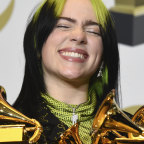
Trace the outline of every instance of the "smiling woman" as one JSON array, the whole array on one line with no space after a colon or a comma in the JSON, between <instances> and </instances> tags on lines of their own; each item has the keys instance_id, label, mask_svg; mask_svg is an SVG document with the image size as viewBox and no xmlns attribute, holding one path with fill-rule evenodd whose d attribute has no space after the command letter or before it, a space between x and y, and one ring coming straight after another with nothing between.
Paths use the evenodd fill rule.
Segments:
<instances>
[{"instance_id":1,"label":"smiling woman","mask_svg":"<svg viewBox=\"0 0 144 144\"><path fill-rule=\"evenodd\" d=\"M80 140L84 143L91 144L91 138L90 133L94 117L98 108L108 92L112 89L116 89L118 93L118 87L119 57L117 44L113 22L108 11L103 4L101 0L55 0L45 0L34 13L26 29L24 40L24 51L26 60L24 82L20 94L14 105L14 107L30 117L37 119L44 126L44 132L38 143L58 143L60 136L63 132L74 124L79 123L79 132ZM118 94L116 98L118 100Z\"/></svg>"},{"instance_id":2,"label":"smiling woman","mask_svg":"<svg viewBox=\"0 0 144 144\"><path fill-rule=\"evenodd\" d=\"M67 1L61 15L63 17L58 19L56 25L46 41L42 48L42 63L44 75L45 82L48 90L51 95L58 100L68 103L67 100L69 101L67 94L63 94L64 92L61 86L63 80L70 83L73 82L81 84L77 87L84 89L84 90L88 89L89 80L90 78L98 68L101 61L102 53L103 49L102 40L101 36L96 33L100 33L100 31L93 8L90 1L85 1L85 5L82 5L82 1L77 1L77 6L75 1ZM78 97L77 95L68 93L71 98L71 104L79 104L85 102L87 99L87 91L84 97L80 93ZM52 84L57 87L55 89L59 89L57 93L52 90L53 88L49 88ZM52 82L59 82L59 87ZM75 11L73 13L73 8L75 5ZM58 79L56 81L52 79Z\"/></svg>"}]
</instances>

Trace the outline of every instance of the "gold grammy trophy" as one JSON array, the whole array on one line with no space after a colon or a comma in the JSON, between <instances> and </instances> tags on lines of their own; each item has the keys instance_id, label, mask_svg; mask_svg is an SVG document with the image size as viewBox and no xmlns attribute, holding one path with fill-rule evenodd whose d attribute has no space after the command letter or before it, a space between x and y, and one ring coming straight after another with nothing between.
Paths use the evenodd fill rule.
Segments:
<instances>
[{"instance_id":1,"label":"gold grammy trophy","mask_svg":"<svg viewBox=\"0 0 144 144\"><path fill-rule=\"evenodd\" d=\"M143 30L144 22L144 0L115 0L115 6L113 6L110 10L111 14L113 15L116 29L117 34L118 42L134 46L135 45L139 44L144 43L144 28Z\"/></svg>"},{"instance_id":2,"label":"gold grammy trophy","mask_svg":"<svg viewBox=\"0 0 144 144\"><path fill-rule=\"evenodd\" d=\"M115 90L112 90L106 97L105 99L100 106L95 116L93 123L91 132L92 144L144 144L144 106L139 109L134 115L131 120L123 111L121 111L120 109L117 105L114 98L115 98ZM6 142L6 143L10 142L17 143L17 142L24 143L33 143L37 142L40 137L42 130L42 128L39 122L33 119L31 119L27 117L10 106L4 99L5 92L3 88L1 86L0 88L0 143ZM58 143L61 144L82 144L82 140L81 142L78 132L78 129L79 123L76 123L62 134L61 135ZM14 122L16 123L12 125L10 124L1 124L2 121L9 122ZM34 132L34 133L31 137L27 137L28 133L29 132Z\"/></svg>"},{"instance_id":3,"label":"gold grammy trophy","mask_svg":"<svg viewBox=\"0 0 144 144\"><path fill-rule=\"evenodd\" d=\"M131 120L122 110L121 112L120 108L117 105L114 99L115 95L115 91L113 89L107 96L99 108L97 112L93 122L91 134L92 140L92 144L144 144L144 107L141 107L135 114ZM61 135L61 140L60 138L59 144L67 144L66 140L71 139L70 143L73 144L82 144L82 140L81 142L78 132L78 123L77 123L71 127ZM73 140L76 142L74 143Z\"/></svg>"},{"instance_id":4,"label":"gold grammy trophy","mask_svg":"<svg viewBox=\"0 0 144 144\"><path fill-rule=\"evenodd\" d=\"M38 121L34 119L31 119L21 113L12 107L5 101L3 97L6 95L4 88L0 86L0 143L35 143L40 137L42 131L42 127ZM29 133L33 133L33 136L32 134L30 135Z\"/></svg>"}]
</instances>

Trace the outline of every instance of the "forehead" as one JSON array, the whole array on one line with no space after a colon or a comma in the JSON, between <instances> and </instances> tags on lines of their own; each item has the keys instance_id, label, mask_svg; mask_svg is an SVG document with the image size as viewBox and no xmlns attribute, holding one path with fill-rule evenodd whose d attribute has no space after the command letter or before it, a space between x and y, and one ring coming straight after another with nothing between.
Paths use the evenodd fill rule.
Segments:
<instances>
[{"instance_id":1,"label":"forehead","mask_svg":"<svg viewBox=\"0 0 144 144\"><path fill-rule=\"evenodd\" d=\"M83 19L90 19L96 21L96 15L94 11L93 7L90 0L66 0L66 2L64 6L64 8L62 12L61 16L73 18L80 20Z\"/></svg>"}]
</instances>

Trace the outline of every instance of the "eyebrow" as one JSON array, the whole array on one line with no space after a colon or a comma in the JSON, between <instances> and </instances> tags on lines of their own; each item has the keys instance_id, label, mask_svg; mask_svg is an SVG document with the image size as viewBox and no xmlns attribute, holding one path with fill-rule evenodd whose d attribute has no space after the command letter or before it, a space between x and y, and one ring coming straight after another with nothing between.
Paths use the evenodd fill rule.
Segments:
<instances>
[{"instance_id":1,"label":"eyebrow","mask_svg":"<svg viewBox=\"0 0 144 144\"><path fill-rule=\"evenodd\" d=\"M76 23L76 20L68 17L59 17L58 20L62 20L60 19L64 20L74 23Z\"/></svg>"},{"instance_id":2,"label":"eyebrow","mask_svg":"<svg viewBox=\"0 0 144 144\"><path fill-rule=\"evenodd\" d=\"M96 22L91 20L87 20L82 24L85 26L94 25L99 26L99 23ZM64 20L74 23L76 23L76 20L68 17L59 17L58 21L59 20L62 20L60 19Z\"/></svg>"},{"instance_id":3,"label":"eyebrow","mask_svg":"<svg viewBox=\"0 0 144 144\"><path fill-rule=\"evenodd\" d=\"M85 22L85 26L94 25L99 26L99 23L95 22L91 20L86 20Z\"/></svg>"}]
</instances>

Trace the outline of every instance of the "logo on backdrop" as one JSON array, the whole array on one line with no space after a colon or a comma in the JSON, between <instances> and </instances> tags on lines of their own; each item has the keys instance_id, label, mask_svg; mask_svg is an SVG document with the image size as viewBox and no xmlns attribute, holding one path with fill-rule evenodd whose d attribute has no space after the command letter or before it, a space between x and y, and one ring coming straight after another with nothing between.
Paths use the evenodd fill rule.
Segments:
<instances>
[{"instance_id":1,"label":"logo on backdrop","mask_svg":"<svg viewBox=\"0 0 144 144\"><path fill-rule=\"evenodd\" d=\"M11 1L5 10L1 13L0 14L0 31L3 29L8 22L12 14L14 8L14 4L15 0L11 0Z\"/></svg>"}]
</instances>

